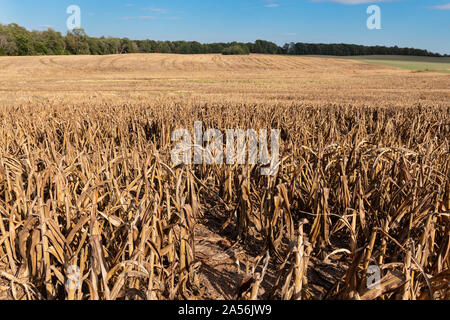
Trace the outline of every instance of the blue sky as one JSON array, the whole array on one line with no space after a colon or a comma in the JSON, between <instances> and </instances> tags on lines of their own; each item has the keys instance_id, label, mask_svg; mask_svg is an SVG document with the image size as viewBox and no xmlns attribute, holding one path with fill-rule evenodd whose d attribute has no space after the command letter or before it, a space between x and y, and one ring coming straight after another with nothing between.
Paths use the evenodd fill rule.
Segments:
<instances>
[{"instance_id":1,"label":"blue sky","mask_svg":"<svg viewBox=\"0 0 450 320\"><path fill-rule=\"evenodd\" d=\"M431 51L450 54L450 0L276 0L119 0L0 0L0 23L5 24L15 22L29 29L41 30L51 27L63 33L67 32L66 21L69 15L65 12L69 5L78 5L81 9L81 24L90 36L107 36L128 37L133 39L176 40L195 40L201 42L253 41L257 39L263 39L282 44L289 42L355 43L369 45L394 45L427 49ZM377 4L381 9L382 30L367 30L366 21L369 16L365 11L370 4Z\"/></svg>"}]
</instances>

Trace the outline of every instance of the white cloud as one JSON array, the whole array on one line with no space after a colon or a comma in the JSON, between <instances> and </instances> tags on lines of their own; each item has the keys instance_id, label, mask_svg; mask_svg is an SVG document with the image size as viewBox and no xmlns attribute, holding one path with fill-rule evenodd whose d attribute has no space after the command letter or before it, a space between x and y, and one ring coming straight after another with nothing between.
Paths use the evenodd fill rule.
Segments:
<instances>
[{"instance_id":1,"label":"white cloud","mask_svg":"<svg viewBox=\"0 0 450 320\"><path fill-rule=\"evenodd\" d=\"M263 1L267 3L265 6L265 7L270 8L275 8L280 6L280 4L276 2L279 0L265 0Z\"/></svg>"},{"instance_id":2,"label":"white cloud","mask_svg":"<svg viewBox=\"0 0 450 320\"><path fill-rule=\"evenodd\" d=\"M137 18L144 20L153 20L158 19L152 16L140 16Z\"/></svg>"},{"instance_id":3,"label":"white cloud","mask_svg":"<svg viewBox=\"0 0 450 320\"><path fill-rule=\"evenodd\" d=\"M432 6L429 8L436 10L450 10L450 3L445 4Z\"/></svg>"},{"instance_id":4,"label":"white cloud","mask_svg":"<svg viewBox=\"0 0 450 320\"><path fill-rule=\"evenodd\" d=\"M121 17L120 20L171 20L169 21L179 20L180 18L175 16L171 17L164 18L152 16L123 16L125 17Z\"/></svg>"},{"instance_id":5,"label":"white cloud","mask_svg":"<svg viewBox=\"0 0 450 320\"><path fill-rule=\"evenodd\" d=\"M149 7L147 8L143 8L143 10L148 10L156 13L160 13L164 14L168 13L168 10L160 8L157 8Z\"/></svg>"},{"instance_id":6,"label":"white cloud","mask_svg":"<svg viewBox=\"0 0 450 320\"><path fill-rule=\"evenodd\" d=\"M354 5L363 4L374 3L387 2L400 1L398 0L309 0L312 2L332 2L340 4L349 5Z\"/></svg>"},{"instance_id":7,"label":"white cloud","mask_svg":"<svg viewBox=\"0 0 450 320\"><path fill-rule=\"evenodd\" d=\"M155 20L158 18L151 16L126 16L119 19L124 20L138 20L136 19L143 20Z\"/></svg>"}]
</instances>

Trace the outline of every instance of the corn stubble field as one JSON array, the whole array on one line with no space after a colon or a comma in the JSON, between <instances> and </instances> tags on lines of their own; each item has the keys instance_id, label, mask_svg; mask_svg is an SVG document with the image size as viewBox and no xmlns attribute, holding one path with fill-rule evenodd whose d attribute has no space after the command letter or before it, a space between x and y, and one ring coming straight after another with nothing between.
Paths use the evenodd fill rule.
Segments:
<instances>
[{"instance_id":1,"label":"corn stubble field","mask_svg":"<svg viewBox=\"0 0 450 320\"><path fill-rule=\"evenodd\" d=\"M418 73L349 60L275 56L165 55L154 54L92 57L0 57L0 299L391 299L450 299L450 156L450 75L427 72ZM281 129L280 170L274 177L260 176L259 166L173 166L170 160L171 134L176 128L192 129L196 120L202 120L205 128ZM381 282L374 288L366 286L373 266L381 268ZM73 286L73 270L79 270L79 286Z\"/></svg>"}]
</instances>

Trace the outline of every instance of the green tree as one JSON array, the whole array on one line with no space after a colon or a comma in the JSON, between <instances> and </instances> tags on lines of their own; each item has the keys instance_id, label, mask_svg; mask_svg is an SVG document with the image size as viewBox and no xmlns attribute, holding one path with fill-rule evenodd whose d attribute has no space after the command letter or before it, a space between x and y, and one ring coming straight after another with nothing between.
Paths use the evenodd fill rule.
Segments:
<instances>
[{"instance_id":1,"label":"green tree","mask_svg":"<svg viewBox=\"0 0 450 320\"><path fill-rule=\"evenodd\" d=\"M247 47L245 46L235 44L229 47L224 49L222 52L223 55L247 55L250 53Z\"/></svg>"}]
</instances>

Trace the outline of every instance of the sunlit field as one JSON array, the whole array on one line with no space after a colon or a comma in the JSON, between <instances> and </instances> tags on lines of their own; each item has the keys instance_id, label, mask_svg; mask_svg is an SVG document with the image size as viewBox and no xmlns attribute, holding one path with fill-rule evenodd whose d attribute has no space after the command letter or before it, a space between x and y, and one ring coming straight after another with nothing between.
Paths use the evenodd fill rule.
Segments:
<instances>
[{"instance_id":1,"label":"sunlit field","mask_svg":"<svg viewBox=\"0 0 450 320\"><path fill-rule=\"evenodd\" d=\"M450 73L450 58L446 57L425 57L403 56L362 56L358 57L351 57L353 59L369 63L373 63L392 67L408 69L409 70L414 70L418 72L437 72Z\"/></svg>"},{"instance_id":2,"label":"sunlit field","mask_svg":"<svg viewBox=\"0 0 450 320\"><path fill-rule=\"evenodd\" d=\"M273 299L450 299L449 279L450 255L450 75L440 72L450 64L425 62L416 68L416 61L371 63L375 58L355 59L257 55L240 56L206 55L133 54L101 56L0 57L0 299L62 299L77 300L100 299L237 299L248 300ZM259 165L174 165L171 160L172 134L177 128L193 129L194 121L202 121L205 128L279 129L281 133L280 168L275 176L261 176ZM373 270L380 270L380 282L369 287Z\"/></svg>"}]
</instances>

